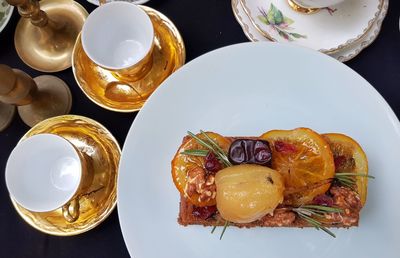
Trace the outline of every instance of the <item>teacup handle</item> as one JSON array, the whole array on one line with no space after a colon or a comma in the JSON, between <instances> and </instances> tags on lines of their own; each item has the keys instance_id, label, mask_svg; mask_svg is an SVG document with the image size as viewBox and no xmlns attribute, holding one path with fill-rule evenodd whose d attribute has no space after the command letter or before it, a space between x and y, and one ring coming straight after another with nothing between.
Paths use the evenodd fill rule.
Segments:
<instances>
[{"instance_id":1,"label":"teacup handle","mask_svg":"<svg viewBox=\"0 0 400 258\"><path fill-rule=\"evenodd\" d=\"M76 221L79 218L80 212L79 198L74 198L73 200L63 206L62 205L62 210L64 218L69 222L71 223Z\"/></svg>"}]
</instances>

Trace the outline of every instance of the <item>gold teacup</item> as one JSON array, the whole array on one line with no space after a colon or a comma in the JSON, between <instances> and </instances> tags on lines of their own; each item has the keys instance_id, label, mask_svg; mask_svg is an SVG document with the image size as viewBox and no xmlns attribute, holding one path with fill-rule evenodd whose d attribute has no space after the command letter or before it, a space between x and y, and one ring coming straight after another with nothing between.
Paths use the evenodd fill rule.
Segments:
<instances>
[{"instance_id":1,"label":"gold teacup","mask_svg":"<svg viewBox=\"0 0 400 258\"><path fill-rule=\"evenodd\" d=\"M6 182L8 190L12 198L20 205L26 209L35 212L48 212L62 208L64 219L69 222L74 222L79 218L80 214L79 199L86 194L93 181L93 174L88 166L85 156L80 152L67 140L60 136L52 134L39 134L28 138L18 144L11 153L7 162L6 169Z\"/></svg>"},{"instance_id":2,"label":"gold teacup","mask_svg":"<svg viewBox=\"0 0 400 258\"><path fill-rule=\"evenodd\" d=\"M143 78L151 70L153 63L154 29L151 20L145 11L134 4L126 2L112 2L100 6L91 13L86 20L82 30L82 34L81 39L83 48L88 57L99 66L113 72L113 75L122 82L128 83L137 81Z\"/></svg>"}]
</instances>

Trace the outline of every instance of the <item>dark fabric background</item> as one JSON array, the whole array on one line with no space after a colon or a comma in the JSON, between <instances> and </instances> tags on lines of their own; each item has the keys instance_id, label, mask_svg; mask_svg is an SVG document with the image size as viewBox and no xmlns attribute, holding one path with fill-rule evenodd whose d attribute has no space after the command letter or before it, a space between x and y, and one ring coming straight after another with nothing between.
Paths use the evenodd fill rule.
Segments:
<instances>
[{"instance_id":1,"label":"dark fabric background","mask_svg":"<svg viewBox=\"0 0 400 258\"><path fill-rule=\"evenodd\" d=\"M7 157L21 136L29 129L17 116L8 129L0 133L0 257L125 257L129 256L121 233L116 208L108 219L96 228L86 233L72 237L57 237L44 234L33 229L20 218L13 208L8 195L4 178L4 171ZM147 5L162 12L172 20L180 31L186 44L187 56L187 62L209 51L232 44L248 41L234 17L232 12L230 0L210 0L204 1L184 0L151 0ZM383 24L381 32L376 41L353 60L345 63L370 82L383 96L389 103L396 114L400 115L400 35L399 28L400 0L391 0L388 14ZM108 111L97 106L84 96L74 80L71 69L55 74L67 82L72 92L73 98L73 105L71 113L86 116L98 121L108 128L116 137L122 146L131 124L137 113L124 114ZM11 21L0 35L0 62L25 71L33 77L43 74L31 69L20 60L16 53L13 42L14 30L20 17L15 9ZM78 0L89 12L93 10L95 6L83 0Z\"/></svg>"}]
</instances>

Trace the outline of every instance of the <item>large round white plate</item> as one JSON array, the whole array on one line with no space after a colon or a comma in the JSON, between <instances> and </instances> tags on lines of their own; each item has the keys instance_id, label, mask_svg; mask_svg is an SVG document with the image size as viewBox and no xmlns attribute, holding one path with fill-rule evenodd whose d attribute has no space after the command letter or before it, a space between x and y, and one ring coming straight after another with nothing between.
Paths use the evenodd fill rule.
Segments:
<instances>
[{"instance_id":1,"label":"large round white plate","mask_svg":"<svg viewBox=\"0 0 400 258\"><path fill-rule=\"evenodd\" d=\"M304 48L274 43L244 43L213 51L192 61L172 75L150 98L134 121L124 145L118 183L118 210L123 235L130 254L135 258L203 258L207 257L252 258L278 257L337 258L355 257L372 258L381 257L390 258L399 257L400 229L398 221L400 217L400 206L398 201L400 176L400 123L386 102L368 82L345 65L321 53ZM246 229L228 228L221 242L218 234L210 234L211 228L199 226L181 227L177 222L179 195L172 181L170 173L170 162L187 131L211 130L225 135L238 136L257 136L270 129L290 129L301 126L309 127L319 132L342 132L354 137L363 147L369 159L370 174L377 176L375 180L370 180L368 201L362 212L359 228L343 229L334 229L335 239L324 233L311 228L304 229L290 228L258 228Z\"/></svg>"}]
</instances>

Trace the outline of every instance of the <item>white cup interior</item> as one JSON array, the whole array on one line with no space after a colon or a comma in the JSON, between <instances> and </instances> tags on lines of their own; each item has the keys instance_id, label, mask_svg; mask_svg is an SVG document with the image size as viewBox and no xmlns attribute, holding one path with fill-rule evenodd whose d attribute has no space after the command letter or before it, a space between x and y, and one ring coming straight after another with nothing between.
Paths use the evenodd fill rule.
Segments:
<instances>
[{"instance_id":1,"label":"white cup interior","mask_svg":"<svg viewBox=\"0 0 400 258\"><path fill-rule=\"evenodd\" d=\"M154 33L153 25L149 17L143 9L131 3L118 1L105 4L95 9L87 18L82 29L82 45L84 50L90 59L97 64L108 69L116 70L126 68L134 65L144 58L151 49L153 43Z\"/></svg>"},{"instance_id":2,"label":"white cup interior","mask_svg":"<svg viewBox=\"0 0 400 258\"><path fill-rule=\"evenodd\" d=\"M66 203L73 197L79 186L81 179L82 167L79 155L76 150L69 141L59 136L52 134L39 134L28 138L18 144L11 153L6 164L6 184L11 197L19 204L26 209L37 212L42 212L54 210Z\"/></svg>"}]
</instances>

